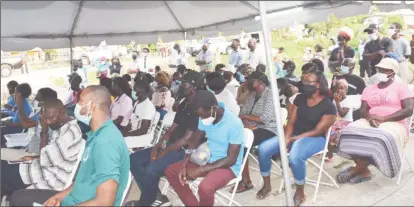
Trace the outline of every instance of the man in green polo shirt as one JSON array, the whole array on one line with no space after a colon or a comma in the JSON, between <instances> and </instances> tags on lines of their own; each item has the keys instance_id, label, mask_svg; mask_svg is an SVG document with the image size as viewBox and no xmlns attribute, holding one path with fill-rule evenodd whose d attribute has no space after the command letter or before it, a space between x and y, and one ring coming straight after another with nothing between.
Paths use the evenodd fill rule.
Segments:
<instances>
[{"instance_id":1,"label":"man in green polo shirt","mask_svg":"<svg viewBox=\"0 0 414 207\"><path fill-rule=\"evenodd\" d=\"M46 206L72 206L76 205L83 206L122 206L122 196L127 186L130 166L129 153L123 137L121 133L110 118L110 94L106 88L102 86L88 86L82 93L79 101L75 109L75 117L80 121L90 126L91 130L87 135L87 141L78 172L74 182L69 188L61 192L45 190L23 190L15 192L12 196L10 202L11 206L32 206L34 202L42 204Z\"/></svg>"}]
</instances>

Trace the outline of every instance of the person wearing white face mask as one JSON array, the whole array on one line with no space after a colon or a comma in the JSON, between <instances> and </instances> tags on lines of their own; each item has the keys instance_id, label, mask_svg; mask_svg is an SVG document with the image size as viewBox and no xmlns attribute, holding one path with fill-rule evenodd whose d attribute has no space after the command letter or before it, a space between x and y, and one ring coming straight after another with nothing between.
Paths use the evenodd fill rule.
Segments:
<instances>
[{"instance_id":1,"label":"person wearing white face mask","mask_svg":"<svg viewBox=\"0 0 414 207\"><path fill-rule=\"evenodd\" d=\"M215 199L215 192L219 189L225 187L230 181L238 176L242 165L244 150L244 133L242 121L233 113L221 103L217 101L213 93L205 90L197 92L192 102L196 113L200 117L198 123L198 131L189 144L185 159L168 166L165 172L166 177L171 186L181 199L185 206L213 206ZM207 136L207 145L210 150L210 155L200 153L197 157L201 163L195 163L194 159L190 159L190 155L200 146L202 139ZM190 186L185 183L202 177L198 190L199 200L191 193Z\"/></svg>"},{"instance_id":2,"label":"person wearing white face mask","mask_svg":"<svg viewBox=\"0 0 414 207\"><path fill-rule=\"evenodd\" d=\"M355 184L371 180L372 174L368 166L373 165L386 176L392 178L398 175L401 169L401 165L397 163L403 162L399 156L408 140L408 131L409 133L408 119L413 115L414 95L405 83L399 83L395 81L395 76L398 71L399 65L397 61L392 58L385 57L376 66L380 83L367 87L364 91L361 98L361 118L342 129L339 135L338 155L348 159L351 158L355 161L355 167L349 167L337 175L336 178L339 183L346 183Z\"/></svg>"},{"instance_id":3,"label":"person wearing white face mask","mask_svg":"<svg viewBox=\"0 0 414 207\"><path fill-rule=\"evenodd\" d=\"M394 51L398 56L399 70L399 71L398 75L402 78L404 82L407 82L408 70L408 66L407 59L410 57L411 53L411 48L409 42L404 37L403 38L401 33L402 31L402 25L396 22L392 24L391 24L388 30L388 33L389 37L393 39Z\"/></svg>"},{"instance_id":4,"label":"person wearing white face mask","mask_svg":"<svg viewBox=\"0 0 414 207\"><path fill-rule=\"evenodd\" d=\"M365 45L364 50L362 56L363 56L363 60L368 62L369 64L369 69L366 71L369 78L370 77L376 74L377 72L375 68L375 65L379 63L384 55L385 53L382 49L380 45L380 40L381 42L382 37L380 37L379 28L377 24L371 24L363 31L368 34L369 40L369 42Z\"/></svg>"}]
</instances>

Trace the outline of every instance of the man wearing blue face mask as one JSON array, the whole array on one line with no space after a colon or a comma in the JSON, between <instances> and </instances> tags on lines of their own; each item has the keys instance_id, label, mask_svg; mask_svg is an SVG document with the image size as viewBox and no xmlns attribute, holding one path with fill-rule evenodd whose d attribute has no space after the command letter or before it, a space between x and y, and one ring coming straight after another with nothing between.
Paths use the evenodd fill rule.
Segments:
<instances>
[{"instance_id":1,"label":"man wearing blue face mask","mask_svg":"<svg viewBox=\"0 0 414 207\"><path fill-rule=\"evenodd\" d=\"M332 90L338 80L343 79L345 79L348 83L348 90L347 95L361 95L366 86L365 81L361 78L353 73L355 66L355 60L352 58L347 58L345 59L344 59L340 67L341 75L337 76L334 76L332 80L331 90Z\"/></svg>"}]
</instances>

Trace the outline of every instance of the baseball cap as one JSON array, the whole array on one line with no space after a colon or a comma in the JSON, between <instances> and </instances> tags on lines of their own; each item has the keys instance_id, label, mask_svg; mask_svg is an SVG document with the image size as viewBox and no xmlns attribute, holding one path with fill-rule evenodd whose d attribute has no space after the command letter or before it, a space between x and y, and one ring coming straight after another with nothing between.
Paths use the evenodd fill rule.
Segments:
<instances>
[{"instance_id":1,"label":"baseball cap","mask_svg":"<svg viewBox=\"0 0 414 207\"><path fill-rule=\"evenodd\" d=\"M394 73L398 73L399 69L399 65L397 61L395 59L391 58L384 58L375 66L378 67L386 69L389 69L394 71Z\"/></svg>"},{"instance_id":2,"label":"baseball cap","mask_svg":"<svg viewBox=\"0 0 414 207\"><path fill-rule=\"evenodd\" d=\"M367 27L369 28L363 29L365 30L362 32L366 32L371 31L375 29L379 29L378 25L376 24L371 24Z\"/></svg>"}]
</instances>

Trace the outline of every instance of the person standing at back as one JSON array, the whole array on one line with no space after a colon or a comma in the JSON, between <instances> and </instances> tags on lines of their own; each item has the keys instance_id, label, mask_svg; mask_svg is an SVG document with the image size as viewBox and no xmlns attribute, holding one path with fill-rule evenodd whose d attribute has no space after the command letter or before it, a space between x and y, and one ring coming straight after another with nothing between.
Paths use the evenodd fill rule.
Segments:
<instances>
[{"instance_id":1,"label":"person standing at back","mask_svg":"<svg viewBox=\"0 0 414 207\"><path fill-rule=\"evenodd\" d=\"M380 43L380 42L382 38L380 35L379 28L377 24L371 24L363 31L368 34L369 40L369 42L365 45L363 55L363 60L368 62L370 68L366 71L369 78L377 73L375 65L379 63L384 55L384 53L381 48Z\"/></svg>"},{"instance_id":2,"label":"person standing at back","mask_svg":"<svg viewBox=\"0 0 414 207\"><path fill-rule=\"evenodd\" d=\"M202 48L202 49L197 56L196 59L195 63L200 67L199 72L208 72L212 70L214 68L212 67L213 61L213 54L209 49L209 43L207 42L206 44L205 42Z\"/></svg>"},{"instance_id":3,"label":"person standing at back","mask_svg":"<svg viewBox=\"0 0 414 207\"><path fill-rule=\"evenodd\" d=\"M328 66L331 72L335 75L340 75L340 66L342 62L345 58L354 58L355 54L355 53L354 49L349 46L348 47L348 42L352 39L353 35L353 31L349 28L347 27L343 27L345 28L341 28L338 34L337 38L339 47L335 48L332 52L330 57L328 61Z\"/></svg>"},{"instance_id":4,"label":"person standing at back","mask_svg":"<svg viewBox=\"0 0 414 207\"><path fill-rule=\"evenodd\" d=\"M240 40L238 39L233 39L231 47L233 49L229 56L229 67L230 71L234 73L238 67L242 64L243 60L243 56L240 50Z\"/></svg>"},{"instance_id":5,"label":"person standing at back","mask_svg":"<svg viewBox=\"0 0 414 207\"><path fill-rule=\"evenodd\" d=\"M130 74L130 75L133 81L135 77L135 76L139 71L140 73L140 67L138 57L139 53L137 51L133 51L132 54L132 62L126 69L128 70L125 72L121 72L124 74Z\"/></svg>"},{"instance_id":6,"label":"person standing at back","mask_svg":"<svg viewBox=\"0 0 414 207\"><path fill-rule=\"evenodd\" d=\"M265 58L261 52L257 49L257 41L255 38L251 38L248 42L248 48L250 49L247 61L251 68L256 68L258 64L266 64Z\"/></svg>"},{"instance_id":7,"label":"person standing at back","mask_svg":"<svg viewBox=\"0 0 414 207\"><path fill-rule=\"evenodd\" d=\"M411 54L411 50L410 45L407 40L403 37L402 36L401 31L402 33L402 26L400 23L394 22L396 23L391 24L388 30L388 34L394 41L394 52L398 55L399 71L398 75L406 82L407 82L408 72L408 67L407 60L410 56Z\"/></svg>"}]
</instances>

